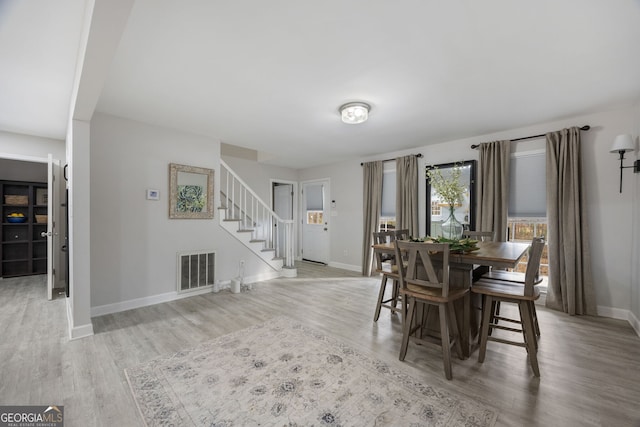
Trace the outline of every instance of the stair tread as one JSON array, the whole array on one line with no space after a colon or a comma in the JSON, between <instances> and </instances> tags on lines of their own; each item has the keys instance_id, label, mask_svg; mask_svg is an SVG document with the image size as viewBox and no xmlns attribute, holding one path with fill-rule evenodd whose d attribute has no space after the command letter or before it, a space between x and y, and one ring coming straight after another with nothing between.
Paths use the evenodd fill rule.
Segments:
<instances>
[{"instance_id":1,"label":"stair tread","mask_svg":"<svg viewBox=\"0 0 640 427\"><path fill-rule=\"evenodd\" d=\"M251 229L240 229L236 231L244 233L248 232L252 232L255 230Z\"/></svg>"},{"instance_id":2,"label":"stair tread","mask_svg":"<svg viewBox=\"0 0 640 427\"><path fill-rule=\"evenodd\" d=\"M249 243L263 243L267 241L263 239L253 239L249 241L251 242Z\"/></svg>"},{"instance_id":3,"label":"stair tread","mask_svg":"<svg viewBox=\"0 0 640 427\"><path fill-rule=\"evenodd\" d=\"M238 218L226 218L222 220L226 222L231 222L235 221L237 222L242 221Z\"/></svg>"}]
</instances>

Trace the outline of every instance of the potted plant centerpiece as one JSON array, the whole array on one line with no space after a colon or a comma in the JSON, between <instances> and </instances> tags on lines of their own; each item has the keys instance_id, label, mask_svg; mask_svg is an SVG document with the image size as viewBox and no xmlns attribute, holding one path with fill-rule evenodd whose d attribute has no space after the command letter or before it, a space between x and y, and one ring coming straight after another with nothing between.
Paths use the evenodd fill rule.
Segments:
<instances>
[{"instance_id":1,"label":"potted plant centerpiece","mask_svg":"<svg viewBox=\"0 0 640 427\"><path fill-rule=\"evenodd\" d=\"M460 165L455 165L451 170L450 176L444 177L441 170L436 167L427 170L426 174L432 187L439 197L449 207L449 216L441 225L442 233L443 237L450 239L461 239L463 231L463 226L456 218L454 213L456 205L462 204L464 199L464 195L467 189L460 181L460 177L462 171Z\"/></svg>"}]
</instances>

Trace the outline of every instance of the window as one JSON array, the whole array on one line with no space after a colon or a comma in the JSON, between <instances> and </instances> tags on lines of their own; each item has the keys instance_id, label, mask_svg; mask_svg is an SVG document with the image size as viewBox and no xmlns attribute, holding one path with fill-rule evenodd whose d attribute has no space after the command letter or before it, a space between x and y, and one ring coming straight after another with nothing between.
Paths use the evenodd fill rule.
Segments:
<instances>
[{"instance_id":1,"label":"window","mask_svg":"<svg viewBox=\"0 0 640 427\"><path fill-rule=\"evenodd\" d=\"M508 241L529 242L535 237L547 237L546 200L546 158L544 149L513 153L510 164L510 182L508 214ZM541 259L540 276L548 276L548 247L545 246ZM528 259L525 255L514 271L525 272Z\"/></svg>"},{"instance_id":2,"label":"window","mask_svg":"<svg viewBox=\"0 0 640 427\"><path fill-rule=\"evenodd\" d=\"M456 218L467 229L475 230L475 212L476 208L475 199L476 160L468 160L459 162L426 166L427 170L437 168L442 172L443 176L448 178L451 174L454 167L461 167L461 172L460 181L467 189L462 203L455 206L454 214ZM432 236L442 236L441 225L449 216L449 206L440 199L440 197L432 187L428 178L425 175L426 187L426 227L427 235Z\"/></svg>"},{"instance_id":3,"label":"window","mask_svg":"<svg viewBox=\"0 0 640 427\"><path fill-rule=\"evenodd\" d=\"M396 221L396 177L395 162L385 163L385 169L383 173L382 198L381 211L381 216L379 226L379 231L386 231L395 229ZM388 164L389 169L386 169ZM395 169L391 169L392 166Z\"/></svg>"},{"instance_id":4,"label":"window","mask_svg":"<svg viewBox=\"0 0 640 427\"><path fill-rule=\"evenodd\" d=\"M431 215L432 217L436 216L440 216L442 213L441 205L440 204L438 200L433 200L431 203Z\"/></svg>"},{"instance_id":5,"label":"window","mask_svg":"<svg viewBox=\"0 0 640 427\"><path fill-rule=\"evenodd\" d=\"M322 224L323 222L323 212L321 211L307 211L307 224Z\"/></svg>"},{"instance_id":6,"label":"window","mask_svg":"<svg viewBox=\"0 0 640 427\"><path fill-rule=\"evenodd\" d=\"M508 231L509 241L521 242L526 243L530 243L533 237L547 237L547 218L508 218ZM548 276L548 245L545 245L542 255L539 272L541 276ZM528 258L525 254L514 271L525 272Z\"/></svg>"},{"instance_id":7,"label":"window","mask_svg":"<svg viewBox=\"0 0 640 427\"><path fill-rule=\"evenodd\" d=\"M324 198L324 186L320 184L307 185L305 192L306 208L306 218L307 224L323 224Z\"/></svg>"},{"instance_id":8,"label":"window","mask_svg":"<svg viewBox=\"0 0 640 427\"><path fill-rule=\"evenodd\" d=\"M544 150L537 150L521 153L515 153L512 157L510 163L510 180L508 216L516 218L527 217L537 218L546 216L546 162Z\"/></svg>"}]
</instances>

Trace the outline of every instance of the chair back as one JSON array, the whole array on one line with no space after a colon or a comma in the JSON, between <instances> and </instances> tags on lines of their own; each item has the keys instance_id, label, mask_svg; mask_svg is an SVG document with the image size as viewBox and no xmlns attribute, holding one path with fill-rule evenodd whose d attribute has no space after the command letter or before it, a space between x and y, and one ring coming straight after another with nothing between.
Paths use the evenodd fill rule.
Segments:
<instances>
[{"instance_id":1,"label":"chair back","mask_svg":"<svg viewBox=\"0 0 640 427\"><path fill-rule=\"evenodd\" d=\"M484 242L491 242L495 240L495 231L478 231L464 230L462 234L463 237L472 238Z\"/></svg>"},{"instance_id":2,"label":"chair back","mask_svg":"<svg viewBox=\"0 0 640 427\"><path fill-rule=\"evenodd\" d=\"M541 237L534 237L529 250L526 270L525 275L525 295L529 296L533 295L534 287L538 278L538 273L540 266L542 253L545 245L545 240Z\"/></svg>"},{"instance_id":3,"label":"chair back","mask_svg":"<svg viewBox=\"0 0 640 427\"><path fill-rule=\"evenodd\" d=\"M384 272L383 263L388 263L395 264L395 257L393 254L385 253L379 251L375 251L376 263L376 271L380 272ZM381 232L374 232L373 234L374 244L378 244L391 243L395 241L395 235L394 231L383 231ZM387 270L390 271L388 266Z\"/></svg>"},{"instance_id":4,"label":"chair back","mask_svg":"<svg viewBox=\"0 0 640 427\"><path fill-rule=\"evenodd\" d=\"M449 244L414 242L396 240L395 244L396 258L401 260L403 252L407 263L406 267L403 262L398 264L400 287L406 289L411 285L429 288L436 288L441 290L441 294L444 298L449 296L449 255L450 253ZM434 257L438 264L442 264L439 274L434 267Z\"/></svg>"},{"instance_id":5,"label":"chair back","mask_svg":"<svg viewBox=\"0 0 640 427\"><path fill-rule=\"evenodd\" d=\"M376 244L391 243L396 240L394 231L382 231L378 232L373 232L374 244Z\"/></svg>"},{"instance_id":6,"label":"chair back","mask_svg":"<svg viewBox=\"0 0 640 427\"><path fill-rule=\"evenodd\" d=\"M394 231L395 236L395 240L409 240L410 238L410 234L408 229L398 229Z\"/></svg>"}]
</instances>

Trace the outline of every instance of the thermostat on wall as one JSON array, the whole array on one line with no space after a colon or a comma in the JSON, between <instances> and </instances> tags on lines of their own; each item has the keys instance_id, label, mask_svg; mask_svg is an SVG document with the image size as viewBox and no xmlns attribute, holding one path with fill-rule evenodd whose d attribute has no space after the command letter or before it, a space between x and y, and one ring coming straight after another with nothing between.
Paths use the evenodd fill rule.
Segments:
<instances>
[{"instance_id":1,"label":"thermostat on wall","mask_svg":"<svg viewBox=\"0 0 640 427\"><path fill-rule=\"evenodd\" d=\"M160 198L159 190L149 189L147 189L146 195L146 199L151 200L159 200Z\"/></svg>"}]
</instances>

